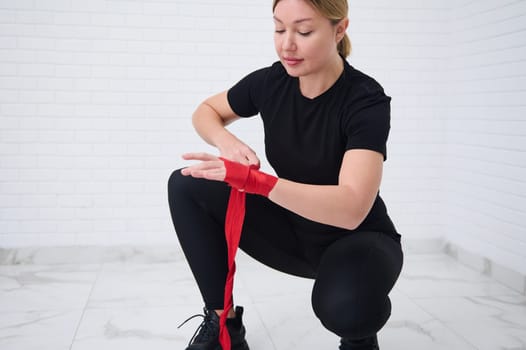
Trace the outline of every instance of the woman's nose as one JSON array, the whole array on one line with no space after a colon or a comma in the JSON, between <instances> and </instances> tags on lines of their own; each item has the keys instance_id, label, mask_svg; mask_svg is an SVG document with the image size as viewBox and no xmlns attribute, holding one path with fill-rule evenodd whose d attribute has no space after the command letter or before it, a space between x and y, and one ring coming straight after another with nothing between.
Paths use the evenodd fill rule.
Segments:
<instances>
[{"instance_id":1,"label":"woman's nose","mask_svg":"<svg viewBox=\"0 0 526 350\"><path fill-rule=\"evenodd\" d=\"M290 34L285 34L283 40L282 45L282 49L288 51L292 51L296 49L296 45L293 36Z\"/></svg>"}]
</instances>

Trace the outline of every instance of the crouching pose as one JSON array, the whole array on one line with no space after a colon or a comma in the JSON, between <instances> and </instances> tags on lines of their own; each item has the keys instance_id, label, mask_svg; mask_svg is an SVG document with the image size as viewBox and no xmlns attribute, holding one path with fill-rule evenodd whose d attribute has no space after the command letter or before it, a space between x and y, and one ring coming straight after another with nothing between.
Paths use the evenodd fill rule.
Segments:
<instances>
[{"instance_id":1,"label":"crouching pose","mask_svg":"<svg viewBox=\"0 0 526 350\"><path fill-rule=\"evenodd\" d=\"M403 258L399 235L388 215L386 207L379 194L383 163L386 159L386 143L390 127L390 98L373 78L354 68L346 60L351 48L346 32L348 6L346 0L273 0L274 39L279 61L246 76L231 88L207 99L199 105L193 116L194 127L204 140L218 149L218 155L191 152L182 157L197 162L171 175L168 186L170 210L176 232L205 304L205 318L196 335L191 339L187 350L219 350L219 315L224 312L229 316L226 323L233 350L248 350L242 318L242 306L223 311L225 281L228 270L224 226L230 189L235 188L246 192L246 214L239 246L247 254L264 264L284 273L314 279L311 307L323 326L340 338L340 349L378 349L377 332L386 324L391 312L389 293L400 274ZM225 128L230 122L259 114L263 120L266 156L278 177L258 171L260 160L253 150ZM244 173L242 181L235 177Z\"/></svg>"}]
</instances>

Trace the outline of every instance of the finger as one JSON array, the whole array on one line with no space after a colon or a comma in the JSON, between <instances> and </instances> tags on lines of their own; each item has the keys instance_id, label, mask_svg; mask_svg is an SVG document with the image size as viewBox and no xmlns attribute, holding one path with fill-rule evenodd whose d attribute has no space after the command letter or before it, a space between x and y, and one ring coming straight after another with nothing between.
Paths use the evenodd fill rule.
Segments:
<instances>
[{"instance_id":1,"label":"finger","mask_svg":"<svg viewBox=\"0 0 526 350\"><path fill-rule=\"evenodd\" d=\"M218 160L218 157L215 156L211 154L204 152L196 152L192 153L186 153L182 155L182 158L186 160L194 160L209 161Z\"/></svg>"},{"instance_id":2,"label":"finger","mask_svg":"<svg viewBox=\"0 0 526 350\"><path fill-rule=\"evenodd\" d=\"M221 154L221 158L223 158L233 162L244 164L244 165L248 165L248 160L244 155L239 152L235 152L237 153L229 154Z\"/></svg>"},{"instance_id":3,"label":"finger","mask_svg":"<svg viewBox=\"0 0 526 350\"><path fill-rule=\"evenodd\" d=\"M225 168L223 161L219 160L216 160L212 161L204 161L200 163L195 164L185 168L185 172L202 171Z\"/></svg>"},{"instance_id":4,"label":"finger","mask_svg":"<svg viewBox=\"0 0 526 350\"><path fill-rule=\"evenodd\" d=\"M253 152L249 152L246 156L248 163L248 165L255 165L258 169L260 166L260 161L256 154Z\"/></svg>"},{"instance_id":5,"label":"finger","mask_svg":"<svg viewBox=\"0 0 526 350\"><path fill-rule=\"evenodd\" d=\"M240 163L244 165L249 165L249 163L248 159L245 155L245 154L238 151L232 157L228 158L226 158L234 162Z\"/></svg>"},{"instance_id":6,"label":"finger","mask_svg":"<svg viewBox=\"0 0 526 350\"><path fill-rule=\"evenodd\" d=\"M203 177L209 180L223 181L225 179L226 175L226 169L212 169L203 172Z\"/></svg>"},{"instance_id":7,"label":"finger","mask_svg":"<svg viewBox=\"0 0 526 350\"><path fill-rule=\"evenodd\" d=\"M224 169L204 169L206 170L198 169L188 169L188 175L189 175L195 178L203 178L208 180L223 181L226 175L226 170Z\"/></svg>"},{"instance_id":8,"label":"finger","mask_svg":"<svg viewBox=\"0 0 526 350\"><path fill-rule=\"evenodd\" d=\"M239 155L239 163L241 163L244 165L248 165L246 166L253 164L255 158L257 161L257 158L253 152L249 151L250 152L243 152L243 153Z\"/></svg>"}]
</instances>

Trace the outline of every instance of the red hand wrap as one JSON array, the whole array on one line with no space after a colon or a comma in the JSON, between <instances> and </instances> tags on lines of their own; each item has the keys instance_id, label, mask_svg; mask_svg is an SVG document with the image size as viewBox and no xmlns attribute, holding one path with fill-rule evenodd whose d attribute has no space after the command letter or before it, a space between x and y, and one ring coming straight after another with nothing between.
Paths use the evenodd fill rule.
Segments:
<instances>
[{"instance_id":1,"label":"red hand wrap","mask_svg":"<svg viewBox=\"0 0 526 350\"><path fill-rule=\"evenodd\" d=\"M227 245L228 272L225 283L224 296L224 311L220 317L220 328L219 341L223 350L231 350L231 342L226 323L228 312L233 306L233 298L232 298L234 282L234 276L236 268L235 261L236 252L239 244L245 213L245 194L232 187L230 194L225 221L225 237Z\"/></svg>"},{"instance_id":2,"label":"red hand wrap","mask_svg":"<svg viewBox=\"0 0 526 350\"><path fill-rule=\"evenodd\" d=\"M224 158L219 158L224 162L226 169L225 181L234 188L244 191L248 193L256 194L268 197L269 193L274 187L278 179L274 176L260 171L254 166L247 166L240 163L234 162Z\"/></svg>"},{"instance_id":3,"label":"red hand wrap","mask_svg":"<svg viewBox=\"0 0 526 350\"><path fill-rule=\"evenodd\" d=\"M227 246L228 272L225 284L224 299L224 311L220 317L220 328L219 341L223 350L231 350L231 342L226 323L228 311L233 307L233 300L232 296L234 281L234 275L236 267L235 262L235 256L239 244L245 213L245 194L250 193L262 195L267 197L277 182L277 178L271 175L261 172L255 166L248 166L221 158L225 165L226 171L225 182L232 186L229 199L225 221L225 235Z\"/></svg>"}]
</instances>

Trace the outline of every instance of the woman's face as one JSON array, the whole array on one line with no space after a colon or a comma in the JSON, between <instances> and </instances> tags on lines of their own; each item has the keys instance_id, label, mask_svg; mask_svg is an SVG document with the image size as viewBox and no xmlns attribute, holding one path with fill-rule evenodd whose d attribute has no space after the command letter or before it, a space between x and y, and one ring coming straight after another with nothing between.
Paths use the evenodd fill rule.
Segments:
<instances>
[{"instance_id":1,"label":"woman's face","mask_svg":"<svg viewBox=\"0 0 526 350\"><path fill-rule=\"evenodd\" d=\"M324 69L334 59L334 55L338 55L337 48L338 41L342 38L345 33L344 21L335 26L318 12L309 4L303 0L282 0L276 6L274 12L275 31L274 38L276 52L289 75L297 77L316 73Z\"/></svg>"}]
</instances>

